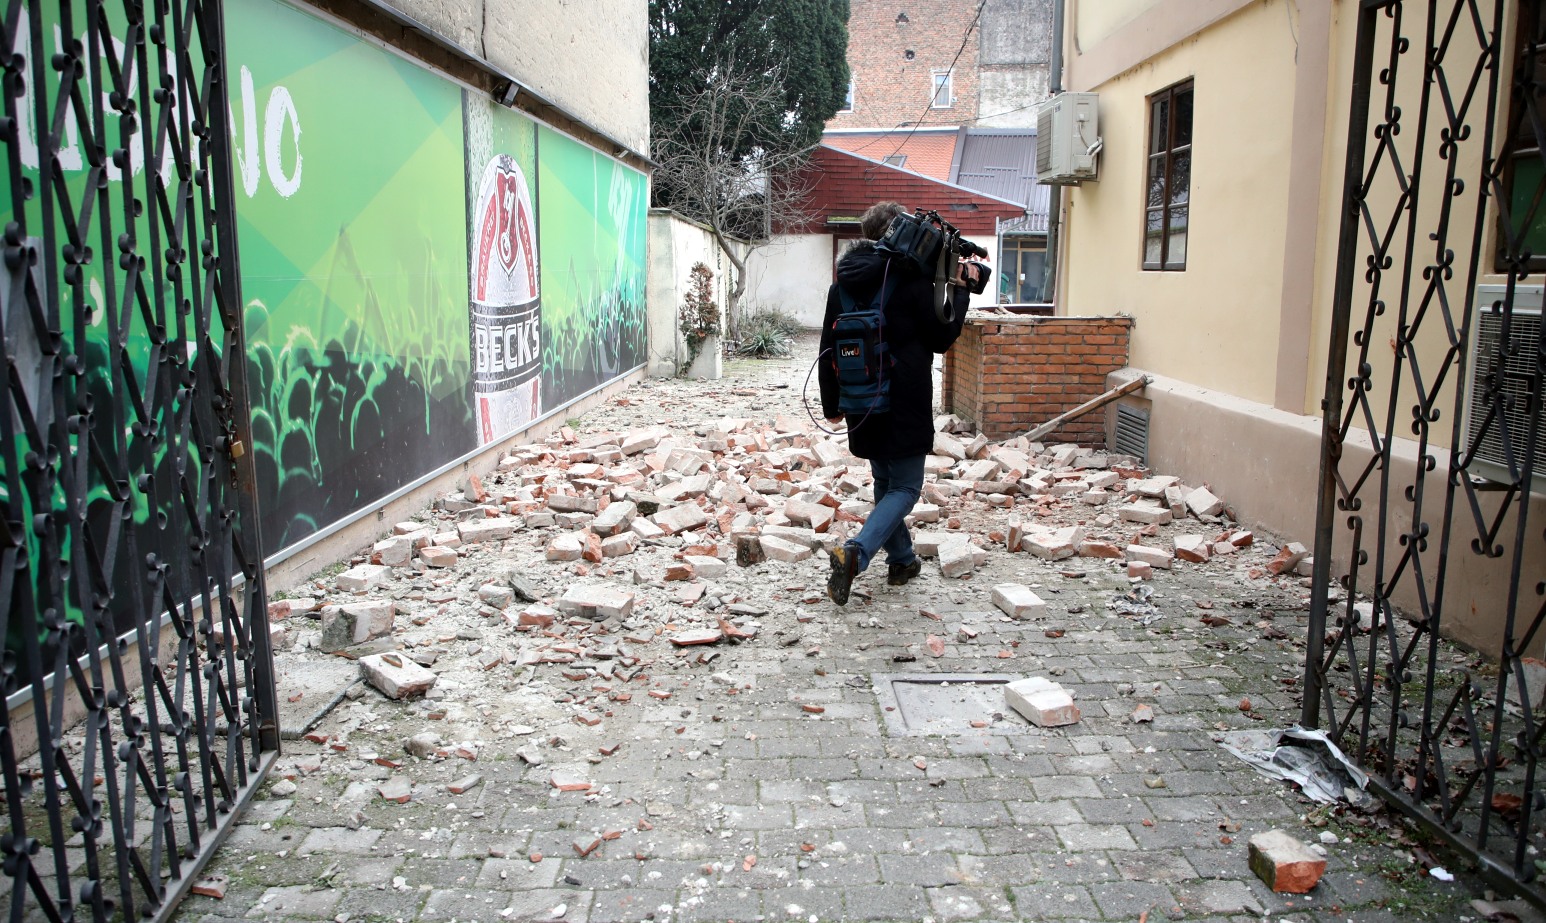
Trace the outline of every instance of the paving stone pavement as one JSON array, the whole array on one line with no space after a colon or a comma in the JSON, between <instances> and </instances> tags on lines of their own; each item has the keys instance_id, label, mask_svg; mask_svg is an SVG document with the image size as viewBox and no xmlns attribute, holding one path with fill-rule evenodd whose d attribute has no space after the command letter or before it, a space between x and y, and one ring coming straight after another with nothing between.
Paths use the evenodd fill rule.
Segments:
<instances>
[{"instance_id":1,"label":"paving stone pavement","mask_svg":"<svg viewBox=\"0 0 1546 923\"><path fill-rule=\"evenodd\" d=\"M288 740L276 771L205 872L227 879L225 898L190 897L176 913L183 923L247 920L304 921L892 921L1326 921L1481 920L1469 904L1483 889L1468 877L1447 885L1425 876L1393 818L1336 815L1256 773L1217 746L1220 730L1294 724L1307 591L1299 577L1248 581L1236 565L1179 565L1152 580L1159 617L1146 625L1107 605L1132 585L1118 564L1083 558L1052 562L999 550L968 579L945 579L934 565L903 589L885 586L882 568L862 576L847 608L822 599L825 558L744 568L736 595L765 612L755 639L703 651L652 643L651 688L671 696L609 706L595 727L575 720L582 688L555 664L504 664L417 702L392 702L371 690L341 704L316 728L319 741ZM804 416L798 393L813 351L807 338L793 361L731 362L723 382L648 381L575 423L580 433L660 423L689 431L721 416ZM1074 694L1083 719L1069 727L1037 729L1005 706L999 688L905 682L882 696L876 682L945 674L1048 675ZM1326 832L1327 875L1309 896L1273 895L1247 869L1248 837L1273 828L1318 845ZM991 587L1009 581L1030 585L1049 605L1040 619L1013 622L990 604ZM907 733L914 706L931 697L960 709L931 734ZM432 731L450 752L418 759L402 753L405 739ZM377 786L398 774L412 779L412 800L402 805L379 798ZM559 588L574 565L537 561L529 574ZM589 791L561 792L552 784L556 770L581 773ZM456 652L493 641L446 632L441 646ZM1131 720L1140 703L1152 707L1152 723ZM1212 627L1198 621L1204 611L1230 620ZM446 786L479 776L461 795Z\"/></svg>"}]
</instances>

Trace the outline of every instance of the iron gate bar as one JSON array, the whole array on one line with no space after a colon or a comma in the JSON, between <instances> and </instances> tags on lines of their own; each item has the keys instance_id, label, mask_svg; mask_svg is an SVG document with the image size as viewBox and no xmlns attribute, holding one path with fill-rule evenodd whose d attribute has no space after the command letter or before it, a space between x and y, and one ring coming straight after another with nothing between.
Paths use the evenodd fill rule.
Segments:
<instances>
[{"instance_id":1,"label":"iron gate bar","mask_svg":"<svg viewBox=\"0 0 1546 923\"><path fill-rule=\"evenodd\" d=\"M246 354L239 281L221 0L8 0L0 33L5 45L0 133L6 152L5 286L0 288L1 407L0 630L11 642L0 671L0 766L10 830L0 839L14 922L33 912L53 921L168 917L274 762L279 738L250 436ZM29 690L37 754L19 754L12 709L17 688ZM76 699L86 713L77 726L66 727L66 707ZM78 858L67 847L66 814L81 843ZM60 41L51 54L44 39L56 26Z\"/></svg>"},{"instance_id":2,"label":"iron gate bar","mask_svg":"<svg viewBox=\"0 0 1546 923\"><path fill-rule=\"evenodd\" d=\"M1540 21L1542 0L1495 0L1489 25L1478 0L1365 0L1358 13L1347 153L1323 412L1318 506L1301 724L1318 728L1325 719L1333 736L1366 767L1379 794L1471 856L1490 878L1546 907L1546 895L1528 886L1538 873L1528 851L1545 793L1537 791L1546 725L1537 719L1523 659L1546 619L1546 604L1525 627L1519 623L1525 553L1531 542L1530 495L1541 437L1541 382L1546 379L1546 330L1537 324L1534 343L1512 341L1516 283L1526 276L1531 255L1523 245L1544 202L1540 183L1524 216L1510 215L1510 153L1500 150L1499 106L1510 103L1509 145L1526 117L1546 175L1546 124L1539 109L1536 69L1546 56ZM1503 557L1507 533L1513 538L1498 674L1490 702L1468 674L1447 701L1439 696L1438 669L1445 594L1450 577L1458 507L1468 510L1478 533L1468 551L1490 557ZM1503 321L1496 351L1471 357L1477 284L1490 221L1498 221L1501 258L1508 272L1504 298L1490 309ZM1497 513L1485 514L1469 469L1495 426L1511 481L1493 495ZM1444 482L1427 477L1439 467L1430 442L1451 393L1458 412L1480 400L1486 412L1474 435L1463 431L1465 413L1454 412ZM1509 97L1499 95L1505 16L1521 12L1528 12ZM1397 418L1409 411L1415 470L1411 483L1396 483ZM1339 536L1347 541L1339 627L1328 634L1330 590ZM1378 380L1372 354L1376 332L1391 328L1392 360ZM1367 589L1373 612L1365 654L1360 655L1356 597ZM1388 41L1377 84L1384 89L1380 121L1370 129L1376 45ZM1401 67L1414 42L1404 32L1407 18L1423 16L1422 61ZM1361 326L1354 333L1352 311L1360 257L1366 306ZM1415 132L1403 139L1402 101L1419 98ZM1361 464L1349 450L1355 424L1368 441L1369 459ZM1502 749L1511 732L1523 777L1513 778ZM1419 345L1446 347L1430 376ZM1404 590L1418 611L1398 619L1393 597ZM1465 159L1482 165L1468 201ZM1463 209L1476 202L1469 242L1463 240ZM1530 385L1522 395L1503 389L1511 373ZM1515 722L1507 706L1511 688L1518 691L1521 719ZM1479 105L1484 127L1478 148L1470 120ZM1501 854L1489 847L1494 831L1512 838ZM1464 747L1472 765L1450 760L1446 747ZM1510 371L1509 359L1533 358L1533 371ZM1404 87L1401 77L1417 68L1421 91ZM1419 258L1418 233L1434 243L1430 258ZM1524 432L1511 433L1512 412L1524 411ZM1411 523L1398 527L1392 519L1399 504ZM1349 345L1357 349L1356 369L1348 378ZM1395 287L1399 302L1387 304L1386 287ZM1450 297L1458 274L1464 297ZM1517 785L1523 798L1501 791ZM1415 397L1401 408L1407 387ZM1417 721L1409 703L1421 703ZM1546 580L1534 592L1546 597Z\"/></svg>"}]
</instances>

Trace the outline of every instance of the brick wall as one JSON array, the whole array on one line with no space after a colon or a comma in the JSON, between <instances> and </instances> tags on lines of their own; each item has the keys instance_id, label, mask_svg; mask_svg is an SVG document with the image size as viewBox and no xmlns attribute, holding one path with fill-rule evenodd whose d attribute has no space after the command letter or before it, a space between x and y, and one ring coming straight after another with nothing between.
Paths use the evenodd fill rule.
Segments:
<instances>
[{"instance_id":1,"label":"brick wall","mask_svg":"<svg viewBox=\"0 0 1546 923\"><path fill-rule=\"evenodd\" d=\"M942 125L961 124L977 118L979 39L975 33L962 45L977 10L978 0L930 0L926 3L882 3L877 0L851 0L848 60L855 86L853 111L839 113L826 124L830 129L891 129L903 124ZM954 106L947 108L929 108L933 71L952 68ZM897 20L904 13L906 22Z\"/></svg>"},{"instance_id":2,"label":"brick wall","mask_svg":"<svg viewBox=\"0 0 1546 923\"><path fill-rule=\"evenodd\" d=\"M1105 392L1107 373L1126 367L1132 319L1125 317L1058 317L970 320L946 357L941 406L974 425L989 438L1000 439L1020 434ZM1044 441L1105 445L1104 414L1096 410L1048 436Z\"/></svg>"}]
</instances>

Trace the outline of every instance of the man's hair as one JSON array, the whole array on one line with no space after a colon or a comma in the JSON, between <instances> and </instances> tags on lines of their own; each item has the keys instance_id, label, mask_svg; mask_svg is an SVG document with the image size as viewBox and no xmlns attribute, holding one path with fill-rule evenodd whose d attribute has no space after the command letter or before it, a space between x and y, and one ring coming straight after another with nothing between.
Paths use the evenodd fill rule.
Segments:
<instances>
[{"instance_id":1,"label":"man's hair","mask_svg":"<svg viewBox=\"0 0 1546 923\"><path fill-rule=\"evenodd\" d=\"M871 240L878 240L883 237L895 217L907 211L900 203L888 201L875 204L865 211L861 218L861 230L865 238Z\"/></svg>"}]
</instances>

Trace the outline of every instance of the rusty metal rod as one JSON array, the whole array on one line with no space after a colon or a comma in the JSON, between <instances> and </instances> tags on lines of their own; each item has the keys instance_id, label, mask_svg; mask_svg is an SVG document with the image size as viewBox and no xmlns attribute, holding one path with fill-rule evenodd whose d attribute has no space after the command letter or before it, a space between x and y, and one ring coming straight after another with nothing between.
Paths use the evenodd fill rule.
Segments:
<instances>
[{"instance_id":1,"label":"rusty metal rod","mask_svg":"<svg viewBox=\"0 0 1546 923\"><path fill-rule=\"evenodd\" d=\"M1128 382L1074 408L1038 426L1023 435L1031 441L1037 441L1065 424L1107 404L1123 396L1143 388L1153 380L1150 376L1141 376Z\"/></svg>"}]
</instances>

